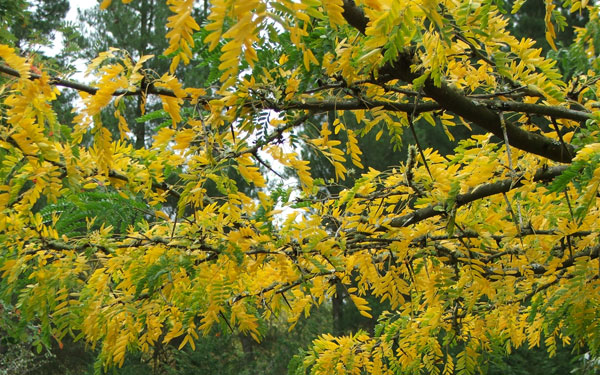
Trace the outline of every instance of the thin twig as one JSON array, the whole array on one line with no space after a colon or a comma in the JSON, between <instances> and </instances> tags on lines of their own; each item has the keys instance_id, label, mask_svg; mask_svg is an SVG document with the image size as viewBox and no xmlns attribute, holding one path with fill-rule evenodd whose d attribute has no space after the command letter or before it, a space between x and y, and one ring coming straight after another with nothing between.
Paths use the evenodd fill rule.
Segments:
<instances>
[{"instance_id":1,"label":"thin twig","mask_svg":"<svg viewBox=\"0 0 600 375\"><path fill-rule=\"evenodd\" d=\"M553 116L551 119L556 132L562 145L568 156L573 157L573 156L567 147L562 135L558 127L557 121L556 120Z\"/></svg>"},{"instance_id":2,"label":"thin twig","mask_svg":"<svg viewBox=\"0 0 600 375\"><path fill-rule=\"evenodd\" d=\"M253 154L254 158L262 165L277 176L283 180L285 179L280 173L276 171L267 163L260 158L257 153L255 153Z\"/></svg>"},{"instance_id":3,"label":"thin twig","mask_svg":"<svg viewBox=\"0 0 600 375\"><path fill-rule=\"evenodd\" d=\"M433 181L433 177L429 167L422 148L419 141L414 125L414 118L416 113L417 103L419 99L419 96L417 96L414 101L414 105L413 112L409 115L408 116L409 126L411 130L413 135L420 154L423 160L424 165L428 173Z\"/></svg>"},{"instance_id":4,"label":"thin twig","mask_svg":"<svg viewBox=\"0 0 600 375\"><path fill-rule=\"evenodd\" d=\"M511 179L516 180L517 176L516 172L515 172L512 160L512 154L511 149L508 138L504 116L503 112L500 112L499 114L504 140L506 147L508 162L510 173ZM517 205L518 223L516 223L518 227L518 233L520 233L523 225L522 217L521 212L520 204L517 200ZM506 198L508 203L510 204L507 197Z\"/></svg>"}]
</instances>

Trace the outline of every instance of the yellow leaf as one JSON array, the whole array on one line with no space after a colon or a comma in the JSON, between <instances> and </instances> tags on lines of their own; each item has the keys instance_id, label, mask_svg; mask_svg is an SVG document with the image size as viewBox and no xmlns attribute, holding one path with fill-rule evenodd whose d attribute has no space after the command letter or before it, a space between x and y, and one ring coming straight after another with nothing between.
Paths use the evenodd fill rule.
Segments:
<instances>
[{"instance_id":1,"label":"yellow leaf","mask_svg":"<svg viewBox=\"0 0 600 375\"><path fill-rule=\"evenodd\" d=\"M178 55L175 55L170 65L169 70L171 74L173 74L179 63L181 58L180 54L176 54Z\"/></svg>"},{"instance_id":2,"label":"yellow leaf","mask_svg":"<svg viewBox=\"0 0 600 375\"><path fill-rule=\"evenodd\" d=\"M168 215L162 211L158 210L156 212L155 210L155 215L157 218L161 218L165 220L170 221L170 219Z\"/></svg>"}]
</instances>

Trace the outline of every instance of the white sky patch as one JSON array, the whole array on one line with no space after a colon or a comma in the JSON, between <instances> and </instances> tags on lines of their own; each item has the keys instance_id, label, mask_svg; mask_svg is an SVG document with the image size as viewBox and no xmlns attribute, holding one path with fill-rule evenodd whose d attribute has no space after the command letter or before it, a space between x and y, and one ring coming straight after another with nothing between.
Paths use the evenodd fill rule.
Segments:
<instances>
[{"instance_id":1,"label":"white sky patch","mask_svg":"<svg viewBox=\"0 0 600 375\"><path fill-rule=\"evenodd\" d=\"M70 9L66 17L67 22L68 21L76 21L77 19L77 9L85 10L95 6L98 6L99 3L95 0L71 0L70 3Z\"/></svg>"},{"instance_id":2,"label":"white sky patch","mask_svg":"<svg viewBox=\"0 0 600 375\"><path fill-rule=\"evenodd\" d=\"M100 5L96 0L70 0L70 8L65 19L69 22L77 23L78 19L78 10L84 10ZM78 59L75 63L76 69L76 73L72 77L72 79L82 82L85 81L85 77L84 73L87 67L88 62L81 59ZM59 48L62 48L62 40L61 40Z\"/></svg>"},{"instance_id":3,"label":"white sky patch","mask_svg":"<svg viewBox=\"0 0 600 375\"><path fill-rule=\"evenodd\" d=\"M100 5L96 0L70 0L70 8L65 18L66 21L72 24L77 24L78 20L78 10L84 10ZM64 38L61 32L55 32L55 40L52 41L52 45L40 47L40 51L49 56L57 56L64 47ZM82 59L77 59L74 63L76 70L76 72L68 78L83 83L86 81L84 73L88 62Z\"/></svg>"}]
</instances>

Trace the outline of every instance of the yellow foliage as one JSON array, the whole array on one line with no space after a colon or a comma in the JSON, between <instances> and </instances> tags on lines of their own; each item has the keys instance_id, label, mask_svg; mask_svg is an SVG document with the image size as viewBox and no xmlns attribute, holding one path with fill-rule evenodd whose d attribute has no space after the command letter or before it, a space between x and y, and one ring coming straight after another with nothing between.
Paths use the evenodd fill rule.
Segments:
<instances>
[{"instance_id":1,"label":"yellow foliage","mask_svg":"<svg viewBox=\"0 0 600 375\"><path fill-rule=\"evenodd\" d=\"M151 353L157 345L195 346L200 334L211 335L220 324L260 341L263 320L276 319L293 327L320 305L341 304L378 323L374 333L354 332L346 336L321 335L299 365L312 374L392 373L471 374L480 372L488 351L500 343L505 351L544 344L552 356L560 343L572 342L600 351L597 326L600 213L600 162L597 46L585 30L577 30L576 43L590 63L589 70L566 83L555 62L528 38L517 39L508 32L508 20L492 3L483 1L291 0L212 0L201 46L194 46L200 35L192 0L166 0L172 14L167 20L170 72L155 76L142 65L153 56L141 56L137 62L117 47L99 54L89 65L90 86L76 85L33 65L9 46L0 45L0 268L0 298L18 302L24 319L56 337L79 332L93 346L98 345L103 365L122 365L131 350ZM386 160L382 171L373 167L373 155L421 138L426 127L440 126L451 141L460 125L479 134L456 141L453 154L411 145L406 160ZM160 104L170 120L159 129L145 129L152 144L135 150L123 102L133 95L142 95L142 109ZM102 194L110 194L118 209L139 211L139 218L123 224L102 215L81 215L75 234L61 225L73 213L60 207ZM209 84L186 88L187 79L175 74L179 62L199 64L197 48L208 48L212 72L220 74ZM61 124L53 108L61 86L80 88L81 105L72 124ZM545 20L547 42L556 49L557 5L547 0ZM576 11L586 8L597 26L597 9L583 1L570 1L561 6ZM108 129L102 122L108 112L117 120L118 129ZM387 302L389 311L380 314L371 301Z\"/></svg>"},{"instance_id":2,"label":"yellow foliage","mask_svg":"<svg viewBox=\"0 0 600 375\"><path fill-rule=\"evenodd\" d=\"M201 29L192 16L194 0L166 0L173 15L169 17L166 25L169 30L166 35L169 40L169 46L164 52L165 56L177 52L170 66L170 72L173 74L181 58L186 66L192 57L192 53L191 48L194 47L193 32Z\"/></svg>"}]
</instances>

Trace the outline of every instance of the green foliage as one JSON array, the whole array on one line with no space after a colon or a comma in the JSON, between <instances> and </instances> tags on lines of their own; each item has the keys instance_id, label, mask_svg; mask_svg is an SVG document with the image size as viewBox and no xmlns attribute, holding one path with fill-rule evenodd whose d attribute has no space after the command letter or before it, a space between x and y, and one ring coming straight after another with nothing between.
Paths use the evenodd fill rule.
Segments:
<instances>
[{"instance_id":1,"label":"green foliage","mask_svg":"<svg viewBox=\"0 0 600 375\"><path fill-rule=\"evenodd\" d=\"M591 69L597 72L600 71L600 59L596 56L590 57L587 52L591 44L596 51L600 50L600 23L596 22L590 22L582 26L578 40L562 43L557 51L549 50L548 56L558 61L561 70L567 79L573 78L578 83L585 84L587 71ZM581 91L584 87L574 88ZM579 94L575 90L573 94Z\"/></svg>"},{"instance_id":2,"label":"green foliage","mask_svg":"<svg viewBox=\"0 0 600 375\"><path fill-rule=\"evenodd\" d=\"M23 21L25 17L25 13L24 11L27 6L26 0L2 0L0 3L0 40L4 43L14 43L16 38L10 31L11 27Z\"/></svg>"},{"instance_id":3,"label":"green foliage","mask_svg":"<svg viewBox=\"0 0 600 375\"><path fill-rule=\"evenodd\" d=\"M575 162L568 166L566 170L559 176L553 180L552 184L548 187L551 192L557 192L562 191L572 182L577 181L580 183L577 185L581 185L586 176L588 182L597 164L600 159L600 155L596 155L594 158L593 165L590 166L588 160L579 160ZM582 175L582 171L586 171L586 173Z\"/></svg>"},{"instance_id":4,"label":"green foliage","mask_svg":"<svg viewBox=\"0 0 600 375\"><path fill-rule=\"evenodd\" d=\"M145 219L149 219L147 207L144 203L135 199L126 199L118 193L109 190L103 191L98 190L94 191L87 191L67 196L52 204L48 204L40 210L44 223L48 224L52 222L54 216L58 217L55 227L59 234L69 237L83 235L92 230L96 230L103 226L112 226L115 232L123 234L127 233L128 228Z\"/></svg>"},{"instance_id":5,"label":"green foliage","mask_svg":"<svg viewBox=\"0 0 600 375\"><path fill-rule=\"evenodd\" d=\"M509 353L502 347L497 351L490 351L485 354L488 360L488 364L484 370L490 375L555 375L568 374L573 367L571 362L573 359L572 348L567 346L561 346L557 351L555 356L549 359L547 348L543 346L542 347L526 348L522 347Z\"/></svg>"},{"instance_id":6,"label":"green foliage","mask_svg":"<svg viewBox=\"0 0 600 375\"><path fill-rule=\"evenodd\" d=\"M310 319L301 319L297 325L292 331L288 332L285 322L285 317L281 317L279 322L267 325L264 337L260 344L250 341L226 331L211 339L207 338L202 339L197 343L195 351L186 350L174 356L177 370L169 373L180 375L192 375L196 374L217 375L285 374L290 361L299 348L305 347L323 331L327 331L331 324L331 310L325 306L311 314Z\"/></svg>"},{"instance_id":7,"label":"green foliage","mask_svg":"<svg viewBox=\"0 0 600 375\"><path fill-rule=\"evenodd\" d=\"M0 0L0 41L12 43L19 48L32 48L33 44L51 45L58 29L63 26L65 16L69 9L69 0Z\"/></svg>"}]
</instances>

